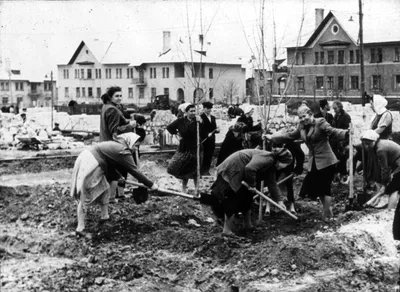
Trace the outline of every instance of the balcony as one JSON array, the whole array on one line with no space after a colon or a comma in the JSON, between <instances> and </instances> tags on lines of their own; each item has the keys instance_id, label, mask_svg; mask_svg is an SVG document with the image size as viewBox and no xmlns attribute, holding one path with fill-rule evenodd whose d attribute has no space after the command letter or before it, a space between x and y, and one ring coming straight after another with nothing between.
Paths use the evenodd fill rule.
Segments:
<instances>
[{"instance_id":1,"label":"balcony","mask_svg":"<svg viewBox=\"0 0 400 292\"><path fill-rule=\"evenodd\" d=\"M42 90L37 89L35 90L30 90L30 93L29 91L28 96L35 97L36 95L36 97L41 95L43 92Z\"/></svg>"},{"instance_id":2,"label":"balcony","mask_svg":"<svg viewBox=\"0 0 400 292\"><path fill-rule=\"evenodd\" d=\"M143 87L147 85L146 80L145 82L144 78L132 78L132 79L131 83L136 85L137 86L141 86Z\"/></svg>"}]
</instances>

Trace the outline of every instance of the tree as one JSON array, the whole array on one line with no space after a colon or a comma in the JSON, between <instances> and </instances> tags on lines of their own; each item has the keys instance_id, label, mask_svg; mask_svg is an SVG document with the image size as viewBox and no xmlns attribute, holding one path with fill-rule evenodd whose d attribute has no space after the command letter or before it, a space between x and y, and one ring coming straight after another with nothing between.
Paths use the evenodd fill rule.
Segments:
<instances>
[{"instance_id":1,"label":"tree","mask_svg":"<svg viewBox=\"0 0 400 292\"><path fill-rule=\"evenodd\" d=\"M224 96L230 104L233 104L233 99L236 95L237 97L236 103L239 103L239 95L238 97L239 91L239 86L237 81L233 79L230 79L221 84L221 88L223 92Z\"/></svg>"}]
</instances>

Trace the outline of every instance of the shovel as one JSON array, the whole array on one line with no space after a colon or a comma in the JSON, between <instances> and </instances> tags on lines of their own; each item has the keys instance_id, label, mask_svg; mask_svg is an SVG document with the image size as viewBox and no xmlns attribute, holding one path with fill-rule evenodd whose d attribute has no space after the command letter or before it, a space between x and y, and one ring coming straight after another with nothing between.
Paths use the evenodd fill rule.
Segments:
<instances>
[{"instance_id":1,"label":"shovel","mask_svg":"<svg viewBox=\"0 0 400 292\"><path fill-rule=\"evenodd\" d=\"M294 215L290 212L286 210L287 209L281 207L281 206L258 190L256 190L256 193L264 199L284 212L291 217L296 220L298 220L298 217ZM250 187L246 182L242 181L242 184L248 188L250 188Z\"/></svg>"}]
</instances>

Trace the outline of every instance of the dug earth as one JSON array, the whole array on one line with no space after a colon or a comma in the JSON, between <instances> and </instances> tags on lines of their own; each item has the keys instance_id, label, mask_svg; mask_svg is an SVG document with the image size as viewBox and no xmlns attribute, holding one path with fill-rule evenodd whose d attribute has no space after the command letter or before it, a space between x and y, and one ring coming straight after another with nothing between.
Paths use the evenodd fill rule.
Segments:
<instances>
[{"instance_id":1,"label":"dug earth","mask_svg":"<svg viewBox=\"0 0 400 292\"><path fill-rule=\"evenodd\" d=\"M221 226L216 222L210 208L192 200L154 192L147 202L137 205L131 196L131 190L127 189L124 198L111 206L111 224L98 226L99 209L95 207L89 210L88 221L89 228L94 234L92 240L75 237L76 219L76 204L69 195L69 184L74 158L49 160L8 162L1 165L0 194L0 227L1 291L211 291L288 291L380 291L392 291L397 281L399 262L396 245L392 238L391 227L394 211L365 209L361 211L344 212L348 190L347 186L339 185L332 187L335 198L334 214L337 220L330 224L322 223L319 203L303 199L297 201L299 221L294 220L282 213L272 213L270 217L264 217L254 232L246 234L241 228L242 217L237 219L236 230L239 238L221 238ZM181 183L165 172L168 155L154 156L141 163L141 170L164 188L179 190ZM205 192L213 182L208 178L201 181L201 187ZM295 178L296 189L300 187L303 175ZM253 215L255 220L259 208L255 203Z\"/></svg>"}]
</instances>

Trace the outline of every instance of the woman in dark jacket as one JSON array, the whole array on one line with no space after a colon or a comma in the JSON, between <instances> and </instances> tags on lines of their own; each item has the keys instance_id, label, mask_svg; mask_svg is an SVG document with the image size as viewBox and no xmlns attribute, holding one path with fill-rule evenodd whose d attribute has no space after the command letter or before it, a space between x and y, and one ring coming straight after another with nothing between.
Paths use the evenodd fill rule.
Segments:
<instances>
[{"instance_id":1,"label":"woman in dark jacket","mask_svg":"<svg viewBox=\"0 0 400 292\"><path fill-rule=\"evenodd\" d=\"M193 179L196 187L198 183L197 178L197 163L202 163L202 146L200 142L200 161L197 161L197 122L199 122L200 135L200 139L204 139L205 135L202 129L203 125L200 123L201 119L199 116L196 116L196 109L194 105L191 104L186 107L186 115L177 119L169 125L166 128L169 133L173 135L178 135L180 138L178 149L169 162L167 172L179 179L182 179L182 191L187 192L187 184L189 179Z\"/></svg>"},{"instance_id":2,"label":"woman in dark jacket","mask_svg":"<svg viewBox=\"0 0 400 292\"><path fill-rule=\"evenodd\" d=\"M124 133L133 132L136 122L127 120L124 116L122 112L117 108L117 105L120 104L122 95L121 88L119 87L110 87L105 95L104 93L101 98L104 104L102 108L100 119L100 142L114 140L113 136L115 136Z\"/></svg>"},{"instance_id":3,"label":"woman in dark jacket","mask_svg":"<svg viewBox=\"0 0 400 292\"><path fill-rule=\"evenodd\" d=\"M230 127L221 145L220 150L218 157L216 166L217 166L222 163L225 159L233 153L240 150L244 149L243 145L244 135L247 131L247 126L243 123L239 122L234 125Z\"/></svg>"},{"instance_id":4,"label":"woman in dark jacket","mask_svg":"<svg viewBox=\"0 0 400 292\"><path fill-rule=\"evenodd\" d=\"M331 148L329 142L329 137L334 137L340 140L348 138L348 130L336 129L330 126L328 122L323 118L314 118L310 108L304 105L299 107L298 111L298 115L300 119L300 123L297 129L289 133L282 133L278 132L272 135L267 135L267 137L276 143L284 143L288 141L293 141L298 139L302 139L309 149L308 173L303 183L307 183L307 192L313 199L320 198L323 204L323 220L326 221L333 216L331 208L332 197L331 194L331 184L335 170L335 166L338 161Z\"/></svg>"},{"instance_id":5,"label":"woman in dark jacket","mask_svg":"<svg viewBox=\"0 0 400 292\"><path fill-rule=\"evenodd\" d=\"M85 214L88 206L94 203L100 204L101 212L101 221L109 220L108 210L110 191L110 185L111 181L116 181L122 178L121 173L129 173L142 183L153 190L157 190L158 186L141 173L138 169L133 159L133 153L136 142L140 137L133 133L127 133L118 136L115 141L108 141L99 143L84 151L79 155L75 163L73 171L70 194L78 203L77 211L78 225L75 233L80 236L90 236L85 230Z\"/></svg>"}]
</instances>

